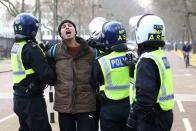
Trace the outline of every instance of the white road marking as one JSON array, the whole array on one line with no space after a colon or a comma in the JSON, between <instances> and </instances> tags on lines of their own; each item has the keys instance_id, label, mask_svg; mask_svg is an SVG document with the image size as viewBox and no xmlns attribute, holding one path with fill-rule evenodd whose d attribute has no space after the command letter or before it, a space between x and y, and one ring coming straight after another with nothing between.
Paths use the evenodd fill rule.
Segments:
<instances>
[{"instance_id":1,"label":"white road marking","mask_svg":"<svg viewBox=\"0 0 196 131\"><path fill-rule=\"evenodd\" d=\"M181 101L179 100L177 100L177 104L180 112L185 112L184 108Z\"/></svg>"},{"instance_id":2,"label":"white road marking","mask_svg":"<svg viewBox=\"0 0 196 131\"><path fill-rule=\"evenodd\" d=\"M183 75L189 77L190 76L194 76L192 74L188 73L187 73Z\"/></svg>"},{"instance_id":3,"label":"white road marking","mask_svg":"<svg viewBox=\"0 0 196 131\"><path fill-rule=\"evenodd\" d=\"M174 99L176 100L187 101L196 102L196 95L184 94L174 94Z\"/></svg>"},{"instance_id":4,"label":"white road marking","mask_svg":"<svg viewBox=\"0 0 196 131\"><path fill-rule=\"evenodd\" d=\"M192 131L192 128L188 119L189 118L184 118L182 119L185 127L186 131Z\"/></svg>"},{"instance_id":5,"label":"white road marking","mask_svg":"<svg viewBox=\"0 0 196 131\"><path fill-rule=\"evenodd\" d=\"M13 93L0 93L0 99L12 99L13 97Z\"/></svg>"},{"instance_id":6,"label":"white road marking","mask_svg":"<svg viewBox=\"0 0 196 131\"><path fill-rule=\"evenodd\" d=\"M171 76L176 77L189 77L193 76L193 74L187 73L186 73L182 75L180 74L174 74Z\"/></svg>"},{"instance_id":7,"label":"white road marking","mask_svg":"<svg viewBox=\"0 0 196 131\"><path fill-rule=\"evenodd\" d=\"M14 112L13 114L10 115L0 120L0 124L1 123L7 120L8 119L9 119L15 116Z\"/></svg>"},{"instance_id":8,"label":"white road marking","mask_svg":"<svg viewBox=\"0 0 196 131\"><path fill-rule=\"evenodd\" d=\"M188 68L183 68L185 69L177 69L177 71L184 72L189 72Z\"/></svg>"}]
</instances>

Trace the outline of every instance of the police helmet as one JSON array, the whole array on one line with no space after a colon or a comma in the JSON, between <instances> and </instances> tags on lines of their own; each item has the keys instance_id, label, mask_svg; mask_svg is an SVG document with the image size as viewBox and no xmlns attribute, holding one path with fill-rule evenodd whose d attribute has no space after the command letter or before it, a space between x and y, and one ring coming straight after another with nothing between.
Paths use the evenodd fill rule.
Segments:
<instances>
[{"instance_id":1,"label":"police helmet","mask_svg":"<svg viewBox=\"0 0 196 131\"><path fill-rule=\"evenodd\" d=\"M15 37L20 39L27 38L34 38L36 35L39 27L39 23L36 17L29 13L19 13L21 14L17 15L14 21L14 29Z\"/></svg>"},{"instance_id":2,"label":"police helmet","mask_svg":"<svg viewBox=\"0 0 196 131\"><path fill-rule=\"evenodd\" d=\"M138 45L143 44L145 44L157 47L161 47L165 45L165 25L162 19L159 17L152 14L147 14L143 15L137 16L131 18L129 21L129 26L131 27L130 31L134 34L130 34L135 36L135 40Z\"/></svg>"},{"instance_id":3,"label":"police helmet","mask_svg":"<svg viewBox=\"0 0 196 131\"><path fill-rule=\"evenodd\" d=\"M125 28L121 22L115 21L111 21L105 24L104 25L102 31L102 33L101 42L105 44L106 47L110 48L115 45L126 43L127 39L126 32Z\"/></svg>"}]
</instances>

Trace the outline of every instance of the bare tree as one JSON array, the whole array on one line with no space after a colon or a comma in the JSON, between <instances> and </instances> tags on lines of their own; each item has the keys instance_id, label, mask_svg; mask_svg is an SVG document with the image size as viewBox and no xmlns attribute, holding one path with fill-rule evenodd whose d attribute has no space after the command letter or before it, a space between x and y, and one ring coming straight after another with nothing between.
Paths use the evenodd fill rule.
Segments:
<instances>
[{"instance_id":1,"label":"bare tree","mask_svg":"<svg viewBox=\"0 0 196 131\"><path fill-rule=\"evenodd\" d=\"M11 2L9 0L0 0L0 3L7 8L7 11L8 11L10 15L15 17L19 13L18 9L15 7L15 5ZM24 3L23 3L24 4ZM23 6L24 6L24 5Z\"/></svg>"},{"instance_id":2,"label":"bare tree","mask_svg":"<svg viewBox=\"0 0 196 131\"><path fill-rule=\"evenodd\" d=\"M16 15L22 12L31 12L28 10L32 10L30 9L34 7L30 5L25 4L25 0L22 0L20 4L19 2L13 3L9 0L0 0L0 4L1 4L6 7L8 12L11 15L9 16L16 17ZM34 6L35 7L33 12L32 13L37 16L38 16L38 19L41 24L41 9L40 0L36 0L35 6ZM40 27L39 29L39 36L40 40L42 38L41 29Z\"/></svg>"}]
</instances>

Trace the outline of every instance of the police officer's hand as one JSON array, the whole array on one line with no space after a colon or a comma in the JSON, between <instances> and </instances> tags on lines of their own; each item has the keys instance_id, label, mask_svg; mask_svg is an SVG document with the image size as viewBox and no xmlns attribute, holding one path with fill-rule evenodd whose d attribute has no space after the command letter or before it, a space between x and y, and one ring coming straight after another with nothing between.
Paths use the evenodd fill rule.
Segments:
<instances>
[{"instance_id":1,"label":"police officer's hand","mask_svg":"<svg viewBox=\"0 0 196 131\"><path fill-rule=\"evenodd\" d=\"M96 95L98 95L98 99L103 106L108 100L108 99L103 91L101 91Z\"/></svg>"},{"instance_id":2,"label":"police officer's hand","mask_svg":"<svg viewBox=\"0 0 196 131\"><path fill-rule=\"evenodd\" d=\"M130 113L128 117L128 119L126 125L128 129L128 131L137 131L136 128L136 118L132 110L133 109L130 109Z\"/></svg>"},{"instance_id":3,"label":"police officer's hand","mask_svg":"<svg viewBox=\"0 0 196 131\"><path fill-rule=\"evenodd\" d=\"M43 52L46 52L46 45L44 43L40 43L38 44L40 48L41 48Z\"/></svg>"},{"instance_id":4,"label":"police officer's hand","mask_svg":"<svg viewBox=\"0 0 196 131\"><path fill-rule=\"evenodd\" d=\"M126 56L128 59L127 58L127 62L128 66L130 64L136 64L138 59L135 53L134 52L130 52L126 54Z\"/></svg>"},{"instance_id":5,"label":"police officer's hand","mask_svg":"<svg viewBox=\"0 0 196 131\"><path fill-rule=\"evenodd\" d=\"M131 52L132 53L128 53L126 54L127 60L123 61L124 64L129 66L130 73L130 77L133 77L134 75L135 65L137 62L137 58L135 54Z\"/></svg>"},{"instance_id":6,"label":"police officer's hand","mask_svg":"<svg viewBox=\"0 0 196 131\"><path fill-rule=\"evenodd\" d=\"M32 95L40 94L43 93L44 88L45 90L46 85L45 84L39 85L41 84L36 84L35 82L31 82L28 86L28 92Z\"/></svg>"},{"instance_id":7,"label":"police officer's hand","mask_svg":"<svg viewBox=\"0 0 196 131\"><path fill-rule=\"evenodd\" d=\"M47 43L43 44L45 43L40 43L39 45L43 51L43 52L47 52L51 47L55 45L55 43L48 43L50 42Z\"/></svg>"},{"instance_id":8,"label":"police officer's hand","mask_svg":"<svg viewBox=\"0 0 196 131\"><path fill-rule=\"evenodd\" d=\"M104 45L96 40L92 38L89 38L87 41L87 42L90 47L100 49L104 47Z\"/></svg>"}]
</instances>

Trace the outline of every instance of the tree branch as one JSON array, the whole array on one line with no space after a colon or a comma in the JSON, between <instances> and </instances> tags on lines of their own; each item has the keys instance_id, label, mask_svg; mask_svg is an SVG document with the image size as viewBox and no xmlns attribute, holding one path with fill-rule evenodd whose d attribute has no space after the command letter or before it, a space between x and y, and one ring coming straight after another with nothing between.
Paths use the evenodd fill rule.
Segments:
<instances>
[{"instance_id":1,"label":"tree branch","mask_svg":"<svg viewBox=\"0 0 196 131\"><path fill-rule=\"evenodd\" d=\"M8 0L0 0L0 3L7 8L8 11L10 15L15 17L19 12L18 11L13 4L14 3L12 3ZM5 2L9 5L7 5L3 2Z\"/></svg>"},{"instance_id":2,"label":"tree branch","mask_svg":"<svg viewBox=\"0 0 196 131\"><path fill-rule=\"evenodd\" d=\"M13 10L13 8L9 3L9 9L14 13L14 17L15 16L18 14L14 8Z\"/></svg>"},{"instance_id":3,"label":"tree branch","mask_svg":"<svg viewBox=\"0 0 196 131\"><path fill-rule=\"evenodd\" d=\"M13 4L13 2L12 4L9 0L5 1L8 2L8 3L12 8L14 11L16 15L20 13L19 12Z\"/></svg>"},{"instance_id":4,"label":"tree branch","mask_svg":"<svg viewBox=\"0 0 196 131\"><path fill-rule=\"evenodd\" d=\"M12 12L8 6L4 3L1 1L0 2L1 4L6 7L8 11L11 16L15 16L14 12Z\"/></svg>"}]
</instances>

